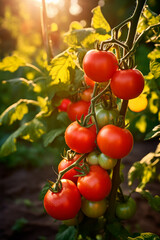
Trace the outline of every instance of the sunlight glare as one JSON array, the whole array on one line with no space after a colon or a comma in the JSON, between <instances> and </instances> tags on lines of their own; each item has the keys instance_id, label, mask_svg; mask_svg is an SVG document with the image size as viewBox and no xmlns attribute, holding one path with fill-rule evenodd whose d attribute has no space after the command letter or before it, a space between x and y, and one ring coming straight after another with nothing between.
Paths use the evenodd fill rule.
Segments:
<instances>
[{"instance_id":1,"label":"sunlight glare","mask_svg":"<svg viewBox=\"0 0 160 240\"><path fill-rule=\"evenodd\" d=\"M61 0L46 0L44 1L48 4L52 3L56 5L58 5L60 1ZM42 2L42 0L35 0L38 2Z\"/></svg>"}]
</instances>

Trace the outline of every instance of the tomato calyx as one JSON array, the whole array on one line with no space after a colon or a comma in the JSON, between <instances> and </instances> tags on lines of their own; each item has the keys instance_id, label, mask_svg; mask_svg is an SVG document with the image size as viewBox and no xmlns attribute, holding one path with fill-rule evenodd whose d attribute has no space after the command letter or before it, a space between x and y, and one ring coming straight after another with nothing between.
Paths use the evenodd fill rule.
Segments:
<instances>
[{"instance_id":1,"label":"tomato calyx","mask_svg":"<svg viewBox=\"0 0 160 240\"><path fill-rule=\"evenodd\" d=\"M68 160L68 161L73 159L75 157L76 153L75 151L74 153L74 151L70 149L66 151L66 149L64 149L64 154L63 152L62 158Z\"/></svg>"}]
</instances>

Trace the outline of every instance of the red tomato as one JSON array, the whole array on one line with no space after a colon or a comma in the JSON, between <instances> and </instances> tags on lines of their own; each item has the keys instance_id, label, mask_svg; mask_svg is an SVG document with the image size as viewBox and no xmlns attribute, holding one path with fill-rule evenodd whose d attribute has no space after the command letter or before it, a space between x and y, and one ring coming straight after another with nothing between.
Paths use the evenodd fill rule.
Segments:
<instances>
[{"instance_id":1,"label":"red tomato","mask_svg":"<svg viewBox=\"0 0 160 240\"><path fill-rule=\"evenodd\" d=\"M103 153L109 157L116 159L119 159L124 157L129 154L133 146L133 137L129 130L125 129L123 129L114 125L106 125L100 130L97 136L97 143L102 153Z\"/></svg>"},{"instance_id":2,"label":"red tomato","mask_svg":"<svg viewBox=\"0 0 160 240\"><path fill-rule=\"evenodd\" d=\"M63 99L61 103L58 107L58 110L62 111L67 112L67 108L68 106L71 102L71 100L66 98L64 99Z\"/></svg>"},{"instance_id":3,"label":"red tomato","mask_svg":"<svg viewBox=\"0 0 160 240\"><path fill-rule=\"evenodd\" d=\"M48 190L44 198L44 206L46 210L47 213L52 217L58 220L64 220L74 218L80 209L81 207L81 196L77 187L72 181L65 179L63 179L61 180L62 184L62 188L60 192L54 193L50 190Z\"/></svg>"},{"instance_id":4,"label":"red tomato","mask_svg":"<svg viewBox=\"0 0 160 240\"><path fill-rule=\"evenodd\" d=\"M89 88L85 89L81 94L80 92L80 96L83 101L90 102L92 97L93 89L94 88Z\"/></svg>"},{"instance_id":5,"label":"red tomato","mask_svg":"<svg viewBox=\"0 0 160 240\"><path fill-rule=\"evenodd\" d=\"M118 98L126 100L132 99L138 97L143 90L144 86L144 78L142 74L139 70L135 69L128 69L126 70L119 70L115 72L112 78L111 83L111 87L112 91Z\"/></svg>"},{"instance_id":6,"label":"red tomato","mask_svg":"<svg viewBox=\"0 0 160 240\"><path fill-rule=\"evenodd\" d=\"M108 196L111 190L111 184L112 186L111 180L106 170L97 165L93 165L91 166L90 167L90 172L86 175L78 178L77 186L80 192L85 199L92 201L99 201L103 199L107 196Z\"/></svg>"},{"instance_id":7,"label":"red tomato","mask_svg":"<svg viewBox=\"0 0 160 240\"><path fill-rule=\"evenodd\" d=\"M91 79L90 79L85 73L84 78L86 85L91 86L89 87L94 88L95 82Z\"/></svg>"},{"instance_id":8,"label":"red tomato","mask_svg":"<svg viewBox=\"0 0 160 240\"><path fill-rule=\"evenodd\" d=\"M97 82L105 82L109 80L117 69L118 69L118 62L115 55L111 52L102 51L94 50L89 50L84 57L83 62L83 68L86 75L94 81Z\"/></svg>"},{"instance_id":9,"label":"red tomato","mask_svg":"<svg viewBox=\"0 0 160 240\"><path fill-rule=\"evenodd\" d=\"M88 113L88 111L90 104L89 102L86 102L82 100L79 101L70 103L68 106L67 110L68 116L71 121L75 121L76 119L80 120L80 119L82 115L82 113L85 117Z\"/></svg>"},{"instance_id":10,"label":"red tomato","mask_svg":"<svg viewBox=\"0 0 160 240\"><path fill-rule=\"evenodd\" d=\"M65 139L67 146L78 153L87 153L93 151L93 150L96 146L95 139L96 141L96 136L95 127L86 128L79 125L77 121L75 121L68 126L65 132Z\"/></svg>"},{"instance_id":11,"label":"red tomato","mask_svg":"<svg viewBox=\"0 0 160 240\"><path fill-rule=\"evenodd\" d=\"M58 166L58 172L59 172L65 169L69 166L73 164L76 160L78 160L81 155L77 155L79 154L75 155L73 159L69 160L64 158L63 161L62 159ZM68 179L72 181L76 184L78 179L79 178L74 176L78 174L77 170L76 172L76 167L73 168L68 171L63 175L62 179Z\"/></svg>"}]
</instances>

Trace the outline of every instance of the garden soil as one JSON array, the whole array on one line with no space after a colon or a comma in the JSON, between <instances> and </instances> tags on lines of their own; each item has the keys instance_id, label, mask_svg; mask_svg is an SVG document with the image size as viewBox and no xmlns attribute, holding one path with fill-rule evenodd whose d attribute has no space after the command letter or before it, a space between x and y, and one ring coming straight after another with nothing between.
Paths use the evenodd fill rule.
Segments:
<instances>
[{"instance_id":1,"label":"garden soil","mask_svg":"<svg viewBox=\"0 0 160 240\"><path fill-rule=\"evenodd\" d=\"M56 179L56 175L53 170L52 166L48 166L41 168L27 168L17 167L11 169L1 164L0 173L0 240L54 240L60 224L60 222L53 219L44 212L43 203L39 199L39 195L42 188L48 179L53 181ZM160 214L151 209L146 200L142 198L137 194L132 195L137 202L137 212L133 218L125 224L130 226L131 231L138 232L152 232L160 236ZM135 143L134 147L131 153L125 158L122 161L125 167L123 171L126 179L127 173L133 162L137 161L144 157L147 153L155 151L158 143L158 139L155 140ZM154 194L160 194L160 185L158 181L148 185L149 190ZM124 182L122 186L126 195L128 192L127 182Z\"/></svg>"}]
</instances>

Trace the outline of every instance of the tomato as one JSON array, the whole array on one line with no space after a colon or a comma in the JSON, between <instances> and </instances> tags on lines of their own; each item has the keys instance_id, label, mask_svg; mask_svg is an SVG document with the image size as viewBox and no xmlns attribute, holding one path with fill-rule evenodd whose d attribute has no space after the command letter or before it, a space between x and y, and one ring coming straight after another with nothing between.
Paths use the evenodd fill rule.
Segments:
<instances>
[{"instance_id":1,"label":"tomato","mask_svg":"<svg viewBox=\"0 0 160 240\"><path fill-rule=\"evenodd\" d=\"M99 110L96 116L97 118L97 123L99 128L101 128L106 125L109 124L115 124L117 121L119 114L119 113L118 109L114 109L108 110L103 109Z\"/></svg>"},{"instance_id":2,"label":"tomato","mask_svg":"<svg viewBox=\"0 0 160 240\"><path fill-rule=\"evenodd\" d=\"M118 69L118 62L115 55L111 52L102 51L96 50L89 50L84 57L83 62L83 68L86 75L91 79L96 82L105 82L109 80L117 69Z\"/></svg>"},{"instance_id":3,"label":"tomato","mask_svg":"<svg viewBox=\"0 0 160 240\"><path fill-rule=\"evenodd\" d=\"M81 207L81 196L76 185L70 180L64 179L61 180L62 185L62 189L58 192L54 193L50 190L48 190L44 198L44 207L47 213L52 217L58 220L64 220L74 218L79 211ZM54 187L54 186L55 185L51 186Z\"/></svg>"},{"instance_id":4,"label":"tomato","mask_svg":"<svg viewBox=\"0 0 160 240\"><path fill-rule=\"evenodd\" d=\"M98 163L98 154L100 154L96 151L92 151L94 152L89 153L87 157L86 156L86 161L87 161L89 165L97 165Z\"/></svg>"},{"instance_id":5,"label":"tomato","mask_svg":"<svg viewBox=\"0 0 160 240\"><path fill-rule=\"evenodd\" d=\"M82 212L88 217L93 218L97 218L103 215L105 212L108 206L108 202L105 198L100 201L90 201L84 198L82 198L82 202L81 207Z\"/></svg>"},{"instance_id":6,"label":"tomato","mask_svg":"<svg viewBox=\"0 0 160 240\"><path fill-rule=\"evenodd\" d=\"M126 202L118 202L116 206L116 214L118 218L123 219L125 220L130 218L135 214L136 210L136 203L134 199L130 197Z\"/></svg>"},{"instance_id":7,"label":"tomato","mask_svg":"<svg viewBox=\"0 0 160 240\"><path fill-rule=\"evenodd\" d=\"M107 170L112 169L113 169L117 162L117 159L114 159L109 157L102 153L100 154L99 154L98 158L98 162L101 167Z\"/></svg>"},{"instance_id":8,"label":"tomato","mask_svg":"<svg viewBox=\"0 0 160 240\"><path fill-rule=\"evenodd\" d=\"M115 96L116 96L121 99L127 100L132 99L138 97L143 90L144 86L144 78L142 74L139 70L135 69L128 69L126 70L119 70L115 72L111 80L111 89Z\"/></svg>"},{"instance_id":9,"label":"tomato","mask_svg":"<svg viewBox=\"0 0 160 240\"><path fill-rule=\"evenodd\" d=\"M90 104L89 102L86 102L82 100L79 101L70 103L68 106L67 110L68 116L71 121L75 121L76 119L80 120L80 119L82 115L82 113L85 117L88 113L88 111Z\"/></svg>"},{"instance_id":10,"label":"tomato","mask_svg":"<svg viewBox=\"0 0 160 240\"><path fill-rule=\"evenodd\" d=\"M77 121L76 121L72 123L66 128L65 135L65 139L66 143L70 149L71 148L74 151L78 153L87 153L93 151L96 146L95 139L96 141L96 133L95 126L94 126L87 128L80 126Z\"/></svg>"},{"instance_id":11,"label":"tomato","mask_svg":"<svg viewBox=\"0 0 160 240\"><path fill-rule=\"evenodd\" d=\"M62 111L67 112L67 108L68 106L71 102L71 100L66 98L64 99L63 99L61 103L58 107L58 110Z\"/></svg>"},{"instance_id":12,"label":"tomato","mask_svg":"<svg viewBox=\"0 0 160 240\"><path fill-rule=\"evenodd\" d=\"M104 169L97 165L92 165L91 167L90 165L90 170L88 174L84 176L79 177L77 182L77 186L82 196L88 200L93 201L99 201L103 199L108 196L111 190L111 184L112 186L111 180L108 174Z\"/></svg>"},{"instance_id":13,"label":"tomato","mask_svg":"<svg viewBox=\"0 0 160 240\"><path fill-rule=\"evenodd\" d=\"M97 142L98 146L101 151L101 152L110 157L115 159L119 159L124 157L129 154L129 153L132 149L133 145L133 137L129 130L125 129L123 129L114 125L106 125L100 130L97 136Z\"/></svg>"},{"instance_id":14,"label":"tomato","mask_svg":"<svg viewBox=\"0 0 160 240\"><path fill-rule=\"evenodd\" d=\"M134 112L140 112L144 110L144 108L145 110L148 104L147 96L144 94L142 94L140 95L136 98L130 100L128 104L129 109Z\"/></svg>"},{"instance_id":15,"label":"tomato","mask_svg":"<svg viewBox=\"0 0 160 240\"><path fill-rule=\"evenodd\" d=\"M62 159L58 166L58 172L59 172L65 169L69 166L73 164L81 155L77 155L79 154L75 155L73 159L69 160L64 158L63 161ZM72 181L76 184L78 179L78 177L74 176L78 174L78 172L76 170L77 167L75 167L73 168L68 171L63 175L62 179L68 179Z\"/></svg>"},{"instance_id":16,"label":"tomato","mask_svg":"<svg viewBox=\"0 0 160 240\"><path fill-rule=\"evenodd\" d=\"M83 101L90 102L92 97L93 89L92 88L89 88L85 89L81 94L80 92L80 96Z\"/></svg>"},{"instance_id":17,"label":"tomato","mask_svg":"<svg viewBox=\"0 0 160 240\"><path fill-rule=\"evenodd\" d=\"M91 86L89 87L94 88L95 82L86 75L84 75L84 78L86 85Z\"/></svg>"}]
</instances>

